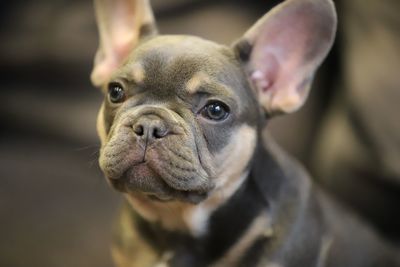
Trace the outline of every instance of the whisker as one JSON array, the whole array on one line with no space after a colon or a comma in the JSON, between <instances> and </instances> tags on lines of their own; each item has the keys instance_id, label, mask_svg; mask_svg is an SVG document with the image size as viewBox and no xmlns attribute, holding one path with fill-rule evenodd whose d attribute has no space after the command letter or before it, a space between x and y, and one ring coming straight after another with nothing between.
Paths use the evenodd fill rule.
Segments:
<instances>
[{"instance_id":1,"label":"whisker","mask_svg":"<svg viewBox=\"0 0 400 267\"><path fill-rule=\"evenodd\" d=\"M94 148L99 149L100 147L100 145L98 144L94 144L96 145L89 145L77 148L74 149L74 151L78 152L88 150Z\"/></svg>"}]
</instances>

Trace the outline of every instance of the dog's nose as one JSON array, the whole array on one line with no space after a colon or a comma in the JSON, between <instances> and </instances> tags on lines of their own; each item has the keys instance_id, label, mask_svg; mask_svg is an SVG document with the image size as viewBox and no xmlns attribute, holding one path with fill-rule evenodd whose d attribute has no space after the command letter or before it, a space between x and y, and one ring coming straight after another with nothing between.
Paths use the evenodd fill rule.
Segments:
<instances>
[{"instance_id":1,"label":"dog's nose","mask_svg":"<svg viewBox=\"0 0 400 267\"><path fill-rule=\"evenodd\" d=\"M153 139L159 139L164 137L169 134L168 133L168 129L165 123L162 119L157 116L148 116L141 118L132 126L133 130L137 137L144 139L152 140Z\"/></svg>"}]
</instances>

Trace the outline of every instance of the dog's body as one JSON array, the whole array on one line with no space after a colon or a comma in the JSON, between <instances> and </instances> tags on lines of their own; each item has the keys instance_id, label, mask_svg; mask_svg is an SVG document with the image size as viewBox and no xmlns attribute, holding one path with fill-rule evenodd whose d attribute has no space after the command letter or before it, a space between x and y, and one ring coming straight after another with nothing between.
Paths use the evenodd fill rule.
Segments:
<instances>
[{"instance_id":1,"label":"dog's body","mask_svg":"<svg viewBox=\"0 0 400 267\"><path fill-rule=\"evenodd\" d=\"M196 236L189 231L185 232L166 230L161 223L148 223L128 204L123 207L123 211L119 220L113 250L113 254L119 266L191 266L219 266L223 267L238 266L288 267L301 266L313 267L348 266L354 267L363 266L380 266L391 267L400 265L394 260L395 252L389 249L367 228L345 211L333 203L316 187L310 183L310 179L300 166L272 143L260 144L252 165L252 170L241 186L230 199L212 213L207 222L207 231L204 235ZM177 211L166 208L177 221L184 221L185 211ZM164 262L169 264L163 265L155 265L154 262ZM201 214L202 205L197 208ZM187 228L195 227L188 224Z\"/></svg>"},{"instance_id":2,"label":"dog's body","mask_svg":"<svg viewBox=\"0 0 400 267\"><path fill-rule=\"evenodd\" d=\"M98 130L102 143L100 166L111 184L126 195L128 202L120 218L113 254L119 266L282 266L286 267L295 266L399 266L392 251L365 227L332 203L312 185L303 169L277 148L268 137L261 136L266 124L265 115L292 112L301 106L306 98L313 75L332 45L336 24L336 19L332 3L327 0L289 0L258 22L231 48L191 36L157 36L150 8L147 1L100 0L96 3L101 42L92 77L94 84L106 88L107 96L98 116Z\"/></svg>"}]
</instances>

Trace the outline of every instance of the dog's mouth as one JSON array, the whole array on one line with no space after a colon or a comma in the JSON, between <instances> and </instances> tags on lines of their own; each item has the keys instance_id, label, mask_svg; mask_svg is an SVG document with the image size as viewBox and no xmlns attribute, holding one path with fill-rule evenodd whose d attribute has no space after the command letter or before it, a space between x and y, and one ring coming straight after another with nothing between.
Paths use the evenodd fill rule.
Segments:
<instances>
[{"instance_id":1,"label":"dog's mouth","mask_svg":"<svg viewBox=\"0 0 400 267\"><path fill-rule=\"evenodd\" d=\"M141 194L151 201L161 202L180 201L196 204L204 200L208 195L208 190L181 190L174 188L166 183L160 175L155 171L154 171L149 162L143 161L130 166L118 179L112 178L108 179L111 185L118 191L134 196L137 194Z\"/></svg>"},{"instance_id":2,"label":"dog's mouth","mask_svg":"<svg viewBox=\"0 0 400 267\"><path fill-rule=\"evenodd\" d=\"M194 204L200 203L202 201L207 198L208 194L207 193L203 193L192 191L177 191L175 194L171 195L165 195L149 194L145 194L146 197L152 201L161 202L166 202L179 201L186 202Z\"/></svg>"}]
</instances>

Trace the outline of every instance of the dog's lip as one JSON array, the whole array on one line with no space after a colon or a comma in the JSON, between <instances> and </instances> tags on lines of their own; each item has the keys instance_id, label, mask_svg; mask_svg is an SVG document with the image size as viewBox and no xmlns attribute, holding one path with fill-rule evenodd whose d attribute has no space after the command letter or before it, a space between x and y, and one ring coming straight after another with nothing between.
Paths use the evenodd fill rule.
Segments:
<instances>
[{"instance_id":1,"label":"dog's lip","mask_svg":"<svg viewBox=\"0 0 400 267\"><path fill-rule=\"evenodd\" d=\"M109 177L109 179L114 188L119 191L125 193L134 195L138 193L142 193L150 200L160 202L180 201L189 203L196 204L207 198L209 192L205 192L196 190L179 190L174 188L170 186L160 178L155 178L163 185L163 189L157 192L142 190L132 186L129 182L129 171L136 167L141 166L147 165L147 160L142 160L144 161L136 162L133 164L117 179Z\"/></svg>"},{"instance_id":2,"label":"dog's lip","mask_svg":"<svg viewBox=\"0 0 400 267\"><path fill-rule=\"evenodd\" d=\"M201 193L194 191L180 191L176 190L172 195L158 194L153 193L149 194L145 194L150 200L160 202L169 202L179 200L179 201L188 202L194 204L196 204L207 198L208 194L206 193Z\"/></svg>"},{"instance_id":3,"label":"dog's lip","mask_svg":"<svg viewBox=\"0 0 400 267\"><path fill-rule=\"evenodd\" d=\"M155 194L151 193L153 194L146 194L147 197L151 200L161 202L167 202L172 201L175 199L171 196L161 195Z\"/></svg>"},{"instance_id":4,"label":"dog's lip","mask_svg":"<svg viewBox=\"0 0 400 267\"><path fill-rule=\"evenodd\" d=\"M107 178L112 181L119 181L124 180L124 178L129 170L133 167L137 167L138 166L147 164L147 161L145 160L140 161L136 162L131 165L121 174L117 176L113 176L105 174L106 178Z\"/></svg>"}]
</instances>

